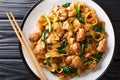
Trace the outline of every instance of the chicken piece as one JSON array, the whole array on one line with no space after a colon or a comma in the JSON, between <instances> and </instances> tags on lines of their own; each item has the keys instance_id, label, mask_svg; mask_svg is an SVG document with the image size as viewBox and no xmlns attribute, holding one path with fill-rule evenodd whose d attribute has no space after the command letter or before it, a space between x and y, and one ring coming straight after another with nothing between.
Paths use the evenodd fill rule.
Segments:
<instances>
[{"instance_id":1,"label":"chicken piece","mask_svg":"<svg viewBox=\"0 0 120 80\"><path fill-rule=\"evenodd\" d=\"M104 52L106 51L107 47L107 41L104 37L104 39L100 41L98 47L97 46L97 51L105 53Z\"/></svg>"},{"instance_id":2,"label":"chicken piece","mask_svg":"<svg viewBox=\"0 0 120 80\"><path fill-rule=\"evenodd\" d=\"M48 44L52 44L52 39L50 35L46 40Z\"/></svg>"},{"instance_id":3,"label":"chicken piece","mask_svg":"<svg viewBox=\"0 0 120 80\"><path fill-rule=\"evenodd\" d=\"M76 42L74 44L70 45L69 52L69 54L78 55L78 57L81 53L80 48L80 44Z\"/></svg>"},{"instance_id":4,"label":"chicken piece","mask_svg":"<svg viewBox=\"0 0 120 80\"><path fill-rule=\"evenodd\" d=\"M77 56L72 59L72 63L70 65L71 67L76 68L80 66L82 66L82 62L79 56Z\"/></svg>"},{"instance_id":5,"label":"chicken piece","mask_svg":"<svg viewBox=\"0 0 120 80\"><path fill-rule=\"evenodd\" d=\"M94 54L90 53L86 53L88 54L85 54L85 58L88 58L92 56Z\"/></svg>"},{"instance_id":6,"label":"chicken piece","mask_svg":"<svg viewBox=\"0 0 120 80\"><path fill-rule=\"evenodd\" d=\"M64 35L64 31L58 22L56 22L53 29L56 33L59 38L60 36L60 38Z\"/></svg>"},{"instance_id":7,"label":"chicken piece","mask_svg":"<svg viewBox=\"0 0 120 80\"><path fill-rule=\"evenodd\" d=\"M61 6L56 5L58 6L53 7L50 13L50 17L51 17L55 15L56 17L54 18L58 18L58 21L62 21L66 19L68 17L68 13L66 9L67 8L65 8Z\"/></svg>"},{"instance_id":8,"label":"chicken piece","mask_svg":"<svg viewBox=\"0 0 120 80\"><path fill-rule=\"evenodd\" d=\"M97 65L96 61L94 60L90 62L88 68L91 70L95 69Z\"/></svg>"},{"instance_id":9,"label":"chicken piece","mask_svg":"<svg viewBox=\"0 0 120 80\"><path fill-rule=\"evenodd\" d=\"M35 53L45 54L47 52L45 43L40 39L37 44L35 49Z\"/></svg>"},{"instance_id":10,"label":"chicken piece","mask_svg":"<svg viewBox=\"0 0 120 80\"><path fill-rule=\"evenodd\" d=\"M76 35L76 41L79 42L85 39L85 32L83 28L79 29Z\"/></svg>"},{"instance_id":11,"label":"chicken piece","mask_svg":"<svg viewBox=\"0 0 120 80\"><path fill-rule=\"evenodd\" d=\"M54 44L58 42L60 38L59 38L55 32L51 32L46 40L48 44Z\"/></svg>"},{"instance_id":12,"label":"chicken piece","mask_svg":"<svg viewBox=\"0 0 120 80\"><path fill-rule=\"evenodd\" d=\"M82 66L82 62L79 56L75 56L74 55L66 57L65 62L66 64L72 66L70 67L76 68Z\"/></svg>"},{"instance_id":13,"label":"chicken piece","mask_svg":"<svg viewBox=\"0 0 120 80\"><path fill-rule=\"evenodd\" d=\"M73 44L75 42L75 38L71 38L73 37L69 38L68 42L69 40L69 44Z\"/></svg>"},{"instance_id":14,"label":"chicken piece","mask_svg":"<svg viewBox=\"0 0 120 80\"><path fill-rule=\"evenodd\" d=\"M29 35L29 40L33 42L34 42L38 41L42 33L40 29L39 28L35 28Z\"/></svg>"},{"instance_id":15,"label":"chicken piece","mask_svg":"<svg viewBox=\"0 0 120 80\"><path fill-rule=\"evenodd\" d=\"M72 58L75 56L68 56L67 58L66 56L65 62L68 66L72 61Z\"/></svg>"}]
</instances>

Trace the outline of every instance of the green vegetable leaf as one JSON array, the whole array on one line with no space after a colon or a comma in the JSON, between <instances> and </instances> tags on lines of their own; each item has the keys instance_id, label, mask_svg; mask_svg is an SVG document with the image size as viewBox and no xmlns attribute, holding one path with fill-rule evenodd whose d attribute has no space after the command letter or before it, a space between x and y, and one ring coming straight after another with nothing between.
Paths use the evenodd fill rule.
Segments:
<instances>
[{"instance_id":1,"label":"green vegetable leaf","mask_svg":"<svg viewBox=\"0 0 120 80\"><path fill-rule=\"evenodd\" d=\"M93 26L93 30L96 32L98 32L105 33L105 29L100 25L95 25L97 26Z\"/></svg>"},{"instance_id":2,"label":"green vegetable leaf","mask_svg":"<svg viewBox=\"0 0 120 80\"><path fill-rule=\"evenodd\" d=\"M90 40L88 41L93 41L93 37L89 34L88 36L87 34L87 38Z\"/></svg>"},{"instance_id":3,"label":"green vegetable leaf","mask_svg":"<svg viewBox=\"0 0 120 80\"><path fill-rule=\"evenodd\" d=\"M80 4L78 4L77 7L77 15L76 13L77 18L79 21L80 22L84 24L85 23L83 17L81 15Z\"/></svg>"},{"instance_id":4,"label":"green vegetable leaf","mask_svg":"<svg viewBox=\"0 0 120 80\"><path fill-rule=\"evenodd\" d=\"M101 59L103 55L103 53L100 53L95 56L97 59Z\"/></svg>"},{"instance_id":5,"label":"green vegetable leaf","mask_svg":"<svg viewBox=\"0 0 120 80\"><path fill-rule=\"evenodd\" d=\"M61 47L63 47L64 48L67 44L67 40L65 39L64 38L61 42Z\"/></svg>"},{"instance_id":6,"label":"green vegetable leaf","mask_svg":"<svg viewBox=\"0 0 120 80\"><path fill-rule=\"evenodd\" d=\"M91 57L92 60L95 60L98 64L99 61L100 60L95 57Z\"/></svg>"},{"instance_id":7,"label":"green vegetable leaf","mask_svg":"<svg viewBox=\"0 0 120 80\"><path fill-rule=\"evenodd\" d=\"M98 54L93 57L91 57L91 59L96 61L98 64L101 59L103 55L103 53L100 53Z\"/></svg>"},{"instance_id":8,"label":"green vegetable leaf","mask_svg":"<svg viewBox=\"0 0 120 80\"><path fill-rule=\"evenodd\" d=\"M91 60L92 62L92 59L88 59L88 60L84 62L84 65L88 65Z\"/></svg>"},{"instance_id":9,"label":"green vegetable leaf","mask_svg":"<svg viewBox=\"0 0 120 80\"><path fill-rule=\"evenodd\" d=\"M93 27L93 30L97 32L101 32L102 26L101 25L97 25Z\"/></svg>"},{"instance_id":10,"label":"green vegetable leaf","mask_svg":"<svg viewBox=\"0 0 120 80\"><path fill-rule=\"evenodd\" d=\"M83 44L82 42L82 49L81 47L82 55L85 51L84 50L85 46L84 42Z\"/></svg>"},{"instance_id":11,"label":"green vegetable leaf","mask_svg":"<svg viewBox=\"0 0 120 80\"><path fill-rule=\"evenodd\" d=\"M76 69L73 68L67 65L68 66L62 66L62 68L65 74L69 74L76 73Z\"/></svg>"},{"instance_id":12,"label":"green vegetable leaf","mask_svg":"<svg viewBox=\"0 0 120 80\"><path fill-rule=\"evenodd\" d=\"M70 6L71 3L66 3L62 5L62 6L66 8Z\"/></svg>"},{"instance_id":13,"label":"green vegetable leaf","mask_svg":"<svg viewBox=\"0 0 120 80\"><path fill-rule=\"evenodd\" d=\"M87 42L85 41L83 41L81 45L81 55L80 56L83 62L84 62L84 58L85 48L87 48Z\"/></svg>"},{"instance_id":14,"label":"green vegetable leaf","mask_svg":"<svg viewBox=\"0 0 120 80\"><path fill-rule=\"evenodd\" d=\"M63 26L64 21L60 21L60 25Z\"/></svg>"},{"instance_id":15,"label":"green vegetable leaf","mask_svg":"<svg viewBox=\"0 0 120 80\"><path fill-rule=\"evenodd\" d=\"M48 66L50 63L50 58L46 58L46 62Z\"/></svg>"},{"instance_id":16,"label":"green vegetable leaf","mask_svg":"<svg viewBox=\"0 0 120 80\"><path fill-rule=\"evenodd\" d=\"M96 55L91 57L86 61L85 60L84 65L88 65L89 63L90 62L94 60L95 60L98 64L101 59L103 55L103 53L100 53Z\"/></svg>"},{"instance_id":17,"label":"green vegetable leaf","mask_svg":"<svg viewBox=\"0 0 120 80\"><path fill-rule=\"evenodd\" d=\"M66 52L66 50L64 48L58 47L57 50L60 54L61 53L65 54Z\"/></svg>"},{"instance_id":18,"label":"green vegetable leaf","mask_svg":"<svg viewBox=\"0 0 120 80\"><path fill-rule=\"evenodd\" d=\"M87 48L87 42L83 41L81 45L81 50L83 55L85 51L85 48Z\"/></svg>"},{"instance_id":19,"label":"green vegetable leaf","mask_svg":"<svg viewBox=\"0 0 120 80\"><path fill-rule=\"evenodd\" d=\"M105 33L105 29L103 28L102 27L101 33Z\"/></svg>"},{"instance_id":20,"label":"green vegetable leaf","mask_svg":"<svg viewBox=\"0 0 120 80\"><path fill-rule=\"evenodd\" d=\"M67 40L65 39L64 38L61 42L61 46L57 48L57 50L60 54L61 53L65 54L66 52L66 50L64 49L67 44Z\"/></svg>"},{"instance_id":21,"label":"green vegetable leaf","mask_svg":"<svg viewBox=\"0 0 120 80\"><path fill-rule=\"evenodd\" d=\"M49 32L53 32L52 31L53 28L49 18L46 14L43 14L43 15L46 19L48 23L49 27Z\"/></svg>"},{"instance_id":22,"label":"green vegetable leaf","mask_svg":"<svg viewBox=\"0 0 120 80\"><path fill-rule=\"evenodd\" d=\"M46 46L48 46L45 36L47 32L45 31L43 31L42 36L43 37L41 37L43 42L44 42Z\"/></svg>"}]
</instances>

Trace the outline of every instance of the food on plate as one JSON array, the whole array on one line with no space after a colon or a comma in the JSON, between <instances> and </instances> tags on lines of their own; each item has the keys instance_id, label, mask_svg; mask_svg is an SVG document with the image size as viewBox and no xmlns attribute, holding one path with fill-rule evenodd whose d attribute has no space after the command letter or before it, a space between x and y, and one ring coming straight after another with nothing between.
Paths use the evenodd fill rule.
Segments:
<instances>
[{"instance_id":1,"label":"food on plate","mask_svg":"<svg viewBox=\"0 0 120 80\"><path fill-rule=\"evenodd\" d=\"M66 3L62 5L58 5L54 6L53 7L48 14L49 15L45 14L40 15L40 16L37 22L37 27L30 33L29 38L32 44L31 43L31 48L40 64L41 65L46 68L52 73L58 76L60 80L69 80L69 79L86 72L86 71L95 69L100 61L104 53L106 52L107 48L107 33L105 30L105 22L98 17L94 9L93 9L82 2L75 2L73 3Z\"/></svg>"}]
</instances>

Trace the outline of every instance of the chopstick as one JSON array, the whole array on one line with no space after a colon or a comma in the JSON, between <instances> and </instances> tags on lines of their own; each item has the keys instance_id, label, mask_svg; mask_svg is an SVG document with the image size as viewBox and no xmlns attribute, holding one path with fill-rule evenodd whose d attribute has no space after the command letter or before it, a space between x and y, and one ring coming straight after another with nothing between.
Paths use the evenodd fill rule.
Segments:
<instances>
[{"instance_id":1,"label":"chopstick","mask_svg":"<svg viewBox=\"0 0 120 80\"><path fill-rule=\"evenodd\" d=\"M33 53L33 52L30 47L27 41L24 36L24 35L19 26L12 13L13 12L6 12L6 14L12 26L12 27L14 30L19 40L22 45L24 50L25 50L25 54L29 55L32 61L35 66L38 76L41 80L48 80L41 66L38 62L38 61Z\"/></svg>"}]
</instances>

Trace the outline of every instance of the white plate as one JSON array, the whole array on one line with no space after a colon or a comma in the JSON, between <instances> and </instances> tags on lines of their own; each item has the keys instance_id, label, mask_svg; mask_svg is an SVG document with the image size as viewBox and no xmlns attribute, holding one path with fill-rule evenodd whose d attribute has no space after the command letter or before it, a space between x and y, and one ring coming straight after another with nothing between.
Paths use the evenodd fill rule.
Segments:
<instances>
[{"instance_id":1,"label":"white plate","mask_svg":"<svg viewBox=\"0 0 120 80\"><path fill-rule=\"evenodd\" d=\"M90 0L76 0L79 1L86 3L86 4L91 7L96 11L99 18L105 21L106 25L106 27L105 25L106 31L107 31L109 36L107 40L108 42L108 50L105 55L104 55L102 59L95 70L81 75L81 76L78 77L78 76L72 79L73 80L94 80L100 77L105 71L109 65L112 59L114 51L115 43L115 39L114 34L113 27L110 21L110 20L107 15L101 7L94 2ZM24 34L26 38L30 45L30 41L28 39L29 34L36 26L36 22L41 14L45 13L48 14L48 13L53 6L58 4L62 4L68 2L72 2L75 0L46 0L40 3L39 1L35 6L33 6L24 19L23 23L22 25ZM23 55L29 67L33 72L33 74L34 72L37 76L36 71L32 62L29 56L25 54L24 55L24 51L23 51ZM56 76L49 72L48 70L44 69L47 76L49 80L59 80Z\"/></svg>"}]
</instances>

